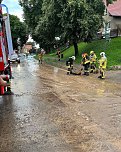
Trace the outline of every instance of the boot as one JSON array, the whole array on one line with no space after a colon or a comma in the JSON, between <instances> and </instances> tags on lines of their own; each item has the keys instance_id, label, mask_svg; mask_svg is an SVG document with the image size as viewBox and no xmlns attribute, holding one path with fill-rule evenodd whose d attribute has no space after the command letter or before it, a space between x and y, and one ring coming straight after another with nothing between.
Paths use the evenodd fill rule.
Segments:
<instances>
[{"instance_id":1,"label":"boot","mask_svg":"<svg viewBox=\"0 0 121 152\"><path fill-rule=\"evenodd\" d=\"M103 77L101 75L97 77L101 79Z\"/></svg>"},{"instance_id":2,"label":"boot","mask_svg":"<svg viewBox=\"0 0 121 152\"><path fill-rule=\"evenodd\" d=\"M86 72L86 76L89 76L89 72Z\"/></svg>"}]
</instances>

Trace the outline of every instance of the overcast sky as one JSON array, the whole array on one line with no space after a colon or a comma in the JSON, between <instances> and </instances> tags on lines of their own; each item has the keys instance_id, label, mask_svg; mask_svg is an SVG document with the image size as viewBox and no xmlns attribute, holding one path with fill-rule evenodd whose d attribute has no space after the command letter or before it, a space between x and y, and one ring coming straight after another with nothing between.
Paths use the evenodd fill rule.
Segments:
<instances>
[{"instance_id":1,"label":"overcast sky","mask_svg":"<svg viewBox=\"0 0 121 152\"><path fill-rule=\"evenodd\" d=\"M22 9L18 2L18 0L3 0L2 3L3 4L4 4L8 7L9 13L10 14L18 16L22 22L22 13L23 15Z\"/></svg>"},{"instance_id":2,"label":"overcast sky","mask_svg":"<svg viewBox=\"0 0 121 152\"><path fill-rule=\"evenodd\" d=\"M5 4L8 8L9 14L15 15L19 17L22 22L23 20L22 16L23 12L21 6L19 4L18 0L3 0L2 3L3 4ZM32 42L33 42L33 38L32 40L31 36L29 36L29 40L27 41ZM39 45L38 44L34 45L38 48L39 48ZM5 12L6 9L3 8L3 12Z\"/></svg>"}]
</instances>

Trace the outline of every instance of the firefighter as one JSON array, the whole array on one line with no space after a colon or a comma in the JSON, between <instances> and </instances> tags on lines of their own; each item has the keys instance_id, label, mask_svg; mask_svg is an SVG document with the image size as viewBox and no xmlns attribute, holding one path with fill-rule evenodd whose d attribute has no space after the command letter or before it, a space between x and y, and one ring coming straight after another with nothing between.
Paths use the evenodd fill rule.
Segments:
<instances>
[{"instance_id":1,"label":"firefighter","mask_svg":"<svg viewBox=\"0 0 121 152\"><path fill-rule=\"evenodd\" d=\"M76 56L71 56L73 57L68 57L70 58L66 61L67 71L67 75L72 74L73 67L73 63L76 58L74 57Z\"/></svg>"},{"instance_id":2,"label":"firefighter","mask_svg":"<svg viewBox=\"0 0 121 152\"><path fill-rule=\"evenodd\" d=\"M82 64L84 68L84 75L89 76L89 73L90 61L89 57L87 53L83 53L82 56L81 66Z\"/></svg>"},{"instance_id":3,"label":"firefighter","mask_svg":"<svg viewBox=\"0 0 121 152\"><path fill-rule=\"evenodd\" d=\"M97 57L94 51L90 51L90 73L96 73L97 69L96 71L96 65Z\"/></svg>"},{"instance_id":4,"label":"firefighter","mask_svg":"<svg viewBox=\"0 0 121 152\"><path fill-rule=\"evenodd\" d=\"M12 94L11 89L11 83L9 79L9 75L0 75L0 95L3 95L7 93L8 94Z\"/></svg>"},{"instance_id":5,"label":"firefighter","mask_svg":"<svg viewBox=\"0 0 121 152\"><path fill-rule=\"evenodd\" d=\"M6 75L0 75L0 86L10 86L10 82L6 81L3 80L6 79ZM8 79L9 79L9 78L8 77Z\"/></svg>"},{"instance_id":6,"label":"firefighter","mask_svg":"<svg viewBox=\"0 0 121 152\"><path fill-rule=\"evenodd\" d=\"M107 58L105 54L105 52L101 52L100 55L101 57L99 61L99 65L100 75L98 78L105 79L105 72L107 64Z\"/></svg>"},{"instance_id":7,"label":"firefighter","mask_svg":"<svg viewBox=\"0 0 121 152\"><path fill-rule=\"evenodd\" d=\"M39 63L41 63L42 65L43 57L45 53L44 49L41 49L40 53L38 55Z\"/></svg>"},{"instance_id":8,"label":"firefighter","mask_svg":"<svg viewBox=\"0 0 121 152\"><path fill-rule=\"evenodd\" d=\"M59 47L56 54L58 57L58 61L60 61L61 55L61 54Z\"/></svg>"},{"instance_id":9,"label":"firefighter","mask_svg":"<svg viewBox=\"0 0 121 152\"><path fill-rule=\"evenodd\" d=\"M43 64L42 63L42 58L43 56L41 52L38 54L39 63Z\"/></svg>"}]
</instances>

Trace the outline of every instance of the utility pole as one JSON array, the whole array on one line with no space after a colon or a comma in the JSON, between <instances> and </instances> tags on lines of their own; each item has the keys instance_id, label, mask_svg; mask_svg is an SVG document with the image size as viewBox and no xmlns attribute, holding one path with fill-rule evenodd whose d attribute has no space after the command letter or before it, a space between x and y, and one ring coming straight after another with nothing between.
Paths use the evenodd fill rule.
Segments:
<instances>
[{"instance_id":1,"label":"utility pole","mask_svg":"<svg viewBox=\"0 0 121 152\"><path fill-rule=\"evenodd\" d=\"M106 0L105 7L105 9L103 19L103 28L104 26L103 31L103 39L104 37L106 41L105 44L105 48L103 49L107 49L107 43L111 42L110 41L110 29L111 31L110 25L110 21L111 21L107 8L108 4L107 0Z\"/></svg>"},{"instance_id":2,"label":"utility pole","mask_svg":"<svg viewBox=\"0 0 121 152\"><path fill-rule=\"evenodd\" d=\"M107 14L103 16L104 22L103 21L104 27L104 36L106 41L109 41L110 39L110 21L111 21L108 15L109 14Z\"/></svg>"}]
</instances>

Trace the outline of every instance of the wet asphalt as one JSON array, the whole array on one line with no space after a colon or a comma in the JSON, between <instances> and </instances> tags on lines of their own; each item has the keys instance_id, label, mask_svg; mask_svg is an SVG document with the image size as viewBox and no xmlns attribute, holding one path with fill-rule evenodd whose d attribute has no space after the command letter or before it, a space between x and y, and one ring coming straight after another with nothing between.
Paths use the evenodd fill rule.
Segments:
<instances>
[{"instance_id":1,"label":"wet asphalt","mask_svg":"<svg viewBox=\"0 0 121 152\"><path fill-rule=\"evenodd\" d=\"M54 108L50 103L49 104L46 98L43 98L43 93L45 97L45 94L50 90L49 86L45 85L42 84L41 81L40 77L36 76L34 72L39 68L38 64L39 63L34 60L33 59L31 55L27 59L23 59L21 63L19 64L13 64L12 67L13 75L14 79L12 79L12 91L15 95L10 95L0 96L0 152L63 152L69 152L73 151L74 148L70 145L66 144L64 140L59 136L60 129L58 126L53 123L49 117L50 111L54 110L55 106Z\"/></svg>"}]
</instances>

